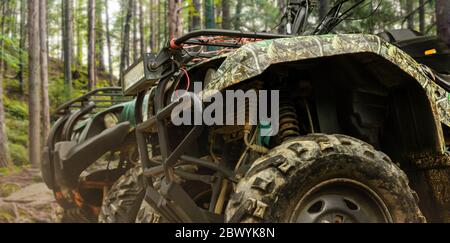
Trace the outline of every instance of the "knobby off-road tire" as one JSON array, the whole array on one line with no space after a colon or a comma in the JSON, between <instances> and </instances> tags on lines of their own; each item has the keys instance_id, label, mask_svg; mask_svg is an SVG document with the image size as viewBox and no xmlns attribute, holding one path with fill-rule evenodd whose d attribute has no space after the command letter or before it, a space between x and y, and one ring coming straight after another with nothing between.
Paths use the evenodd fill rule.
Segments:
<instances>
[{"instance_id":1,"label":"knobby off-road tire","mask_svg":"<svg viewBox=\"0 0 450 243\"><path fill-rule=\"evenodd\" d=\"M256 162L241 181L237 185L234 193L231 197L226 210L226 222L233 222L337 222L426 222L418 207L418 201L417 194L410 189L408 180L404 172L392 162L388 156L376 150L370 145L351 137L340 135L329 135L315 134L291 140L276 148Z\"/></svg>"},{"instance_id":2,"label":"knobby off-road tire","mask_svg":"<svg viewBox=\"0 0 450 243\"><path fill-rule=\"evenodd\" d=\"M145 194L144 182L142 178L142 167L138 166L128 171L113 185L103 203L99 217L99 222L104 223L134 223Z\"/></svg>"},{"instance_id":3,"label":"knobby off-road tire","mask_svg":"<svg viewBox=\"0 0 450 243\"><path fill-rule=\"evenodd\" d=\"M138 166L131 169L118 180L112 187L103 203L99 218L99 222L104 223L155 223L159 222L161 217L153 210L151 206L143 200L145 195L145 187L143 177L142 166Z\"/></svg>"},{"instance_id":4,"label":"knobby off-road tire","mask_svg":"<svg viewBox=\"0 0 450 243\"><path fill-rule=\"evenodd\" d=\"M169 223L169 222L153 209L153 207L145 201L143 201L139 212L136 219L136 223Z\"/></svg>"}]
</instances>

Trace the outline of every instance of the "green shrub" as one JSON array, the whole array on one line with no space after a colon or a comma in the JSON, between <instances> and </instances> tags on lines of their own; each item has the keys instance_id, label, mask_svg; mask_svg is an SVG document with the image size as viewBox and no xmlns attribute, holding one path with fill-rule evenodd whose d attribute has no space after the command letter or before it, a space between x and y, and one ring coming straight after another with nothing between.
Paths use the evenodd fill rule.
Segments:
<instances>
[{"instance_id":1,"label":"green shrub","mask_svg":"<svg viewBox=\"0 0 450 243\"><path fill-rule=\"evenodd\" d=\"M0 176L7 176L17 173L21 172L23 168L26 168L27 166L20 167L15 165L13 165L12 168L0 168Z\"/></svg>"},{"instance_id":2,"label":"green shrub","mask_svg":"<svg viewBox=\"0 0 450 243\"><path fill-rule=\"evenodd\" d=\"M21 89L19 80L17 79L6 79L5 82L6 83L5 88L4 90L8 93L13 94L19 94Z\"/></svg>"},{"instance_id":3,"label":"green shrub","mask_svg":"<svg viewBox=\"0 0 450 243\"><path fill-rule=\"evenodd\" d=\"M20 130L25 134L27 134L28 124L29 124L28 120L28 116L26 119L16 119L13 117L7 117L6 120L6 126L12 129L16 129Z\"/></svg>"},{"instance_id":4,"label":"green shrub","mask_svg":"<svg viewBox=\"0 0 450 243\"><path fill-rule=\"evenodd\" d=\"M12 144L17 144L21 145L25 147L27 146L28 137L26 131L17 129L12 129L8 127L7 126L7 131L8 141Z\"/></svg>"},{"instance_id":5,"label":"green shrub","mask_svg":"<svg viewBox=\"0 0 450 243\"><path fill-rule=\"evenodd\" d=\"M10 150L11 159L12 159L15 165L22 165L27 164L29 163L28 159L28 155L27 150L24 146L17 144L10 144L9 150Z\"/></svg>"},{"instance_id":6,"label":"green shrub","mask_svg":"<svg viewBox=\"0 0 450 243\"><path fill-rule=\"evenodd\" d=\"M11 116L7 114L8 118L6 120L6 129L9 143L22 145L23 147L27 147L28 137L28 120L26 119L19 119L8 117Z\"/></svg>"},{"instance_id":7,"label":"green shrub","mask_svg":"<svg viewBox=\"0 0 450 243\"><path fill-rule=\"evenodd\" d=\"M57 106L61 104L65 101L65 97L64 80L62 79L57 78L50 80L49 91L49 97L51 106L51 110L54 111L57 107Z\"/></svg>"},{"instance_id":8,"label":"green shrub","mask_svg":"<svg viewBox=\"0 0 450 243\"><path fill-rule=\"evenodd\" d=\"M27 119L28 115L28 110L27 106L24 102L17 100L13 100L6 97L5 97L4 101L5 109L7 116L20 120L22 120Z\"/></svg>"}]
</instances>

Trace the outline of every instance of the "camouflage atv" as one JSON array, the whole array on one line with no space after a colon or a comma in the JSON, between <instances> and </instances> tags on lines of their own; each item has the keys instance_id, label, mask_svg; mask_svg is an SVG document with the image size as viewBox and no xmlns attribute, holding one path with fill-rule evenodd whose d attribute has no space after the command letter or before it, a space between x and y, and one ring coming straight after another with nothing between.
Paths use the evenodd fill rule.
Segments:
<instances>
[{"instance_id":1,"label":"camouflage atv","mask_svg":"<svg viewBox=\"0 0 450 243\"><path fill-rule=\"evenodd\" d=\"M229 223L252 222L426 222L450 221L450 171L449 167L450 125L450 49L437 38L421 36L410 30L389 31L378 35L354 34L328 34L341 22L350 16L351 10L366 1L351 4L348 0L338 2L313 32L305 33L305 27L313 0L291 0L286 17L288 34L253 33L221 30L206 30L196 31L171 41L157 56L145 55L127 70L122 78L123 95L136 96L133 102L135 127L129 121L120 120L111 129L126 126L139 152L138 166L133 159L121 172L127 171L111 186L105 184L104 195L96 194L99 198L104 197L99 217L101 222L225 222ZM248 114L253 104L247 100L241 107L245 114L224 114L236 121L245 116L245 124L232 125L212 124L175 125L173 117L198 106L207 109L213 105L215 97L226 92L251 91L279 91L279 108L278 133L273 137L261 132L274 127L261 120L255 125L250 122ZM63 146L49 149L53 162ZM76 161L94 161L89 152L81 152L84 156ZM108 138L111 143L124 146L123 140ZM201 83L204 88L198 92L192 82Z\"/></svg>"}]
</instances>

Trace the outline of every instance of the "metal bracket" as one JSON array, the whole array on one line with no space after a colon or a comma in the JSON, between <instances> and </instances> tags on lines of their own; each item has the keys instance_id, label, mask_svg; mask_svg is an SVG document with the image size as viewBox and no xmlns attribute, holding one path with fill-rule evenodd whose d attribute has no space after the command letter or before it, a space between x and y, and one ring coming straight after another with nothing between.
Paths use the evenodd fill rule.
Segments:
<instances>
[{"instance_id":1,"label":"metal bracket","mask_svg":"<svg viewBox=\"0 0 450 243\"><path fill-rule=\"evenodd\" d=\"M196 204L181 186L174 182L171 182L164 179L161 185L160 193L151 186L148 187L146 197L147 202L160 212L165 218L172 222L191 223L197 222L208 223L210 222L217 223L223 222L223 217L199 208Z\"/></svg>"}]
</instances>

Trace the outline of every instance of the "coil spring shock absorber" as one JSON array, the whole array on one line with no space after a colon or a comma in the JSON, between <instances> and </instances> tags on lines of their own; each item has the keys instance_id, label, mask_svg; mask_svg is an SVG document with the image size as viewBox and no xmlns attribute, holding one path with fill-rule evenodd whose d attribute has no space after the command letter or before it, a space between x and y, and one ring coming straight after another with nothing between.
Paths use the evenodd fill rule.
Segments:
<instances>
[{"instance_id":1,"label":"coil spring shock absorber","mask_svg":"<svg viewBox=\"0 0 450 243\"><path fill-rule=\"evenodd\" d=\"M300 136L300 130L298 118L296 111L296 109L294 103L286 99L283 99L280 103L280 125L279 136L278 136L281 143L291 138Z\"/></svg>"}]
</instances>

